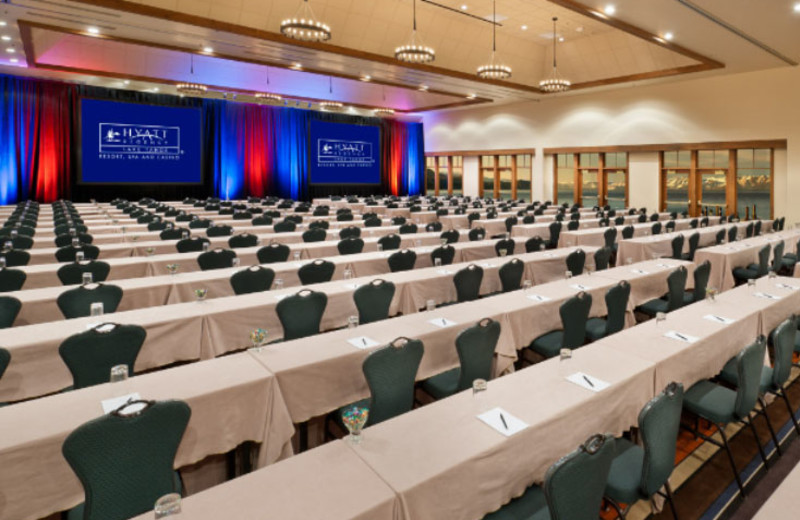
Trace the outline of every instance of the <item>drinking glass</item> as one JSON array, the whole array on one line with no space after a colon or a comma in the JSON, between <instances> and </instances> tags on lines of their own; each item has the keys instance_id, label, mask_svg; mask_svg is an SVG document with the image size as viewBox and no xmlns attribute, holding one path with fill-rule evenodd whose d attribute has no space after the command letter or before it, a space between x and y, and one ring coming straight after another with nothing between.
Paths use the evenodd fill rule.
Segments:
<instances>
[{"instance_id":1,"label":"drinking glass","mask_svg":"<svg viewBox=\"0 0 800 520\"><path fill-rule=\"evenodd\" d=\"M203 302L206 297L208 292L208 288L199 288L194 290L196 298L197 303Z\"/></svg>"},{"instance_id":2,"label":"drinking glass","mask_svg":"<svg viewBox=\"0 0 800 520\"><path fill-rule=\"evenodd\" d=\"M356 328L359 324L359 317L360 316L354 315L348 317L348 328Z\"/></svg>"},{"instance_id":3,"label":"drinking glass","mask_svg":"<svg viewBox=\"0 0 800 520\"><path fill-rule=\"evenodd\" d=\"M377 243L377 250L378 252L382 252L383 250L383 245L381 243Z\"/></svg>"},{"instance_id":4,"label":"drinking glass","mask_svg":"<svg viewBox=\"0 0 800 520\"><path fill-rule=\"evenodd\" d=\"M747 281L747 285L751 290L755 287L756 283L756 280L754 279L748 279Z\"/></svg>"},{"instance_id":5,"label":"drinking glass","mask_svg":"<svg viewBox=\"0 0 800 520\"><path fill-rule=\"evenodd\" d=\"M434 264L436 267L440 267L442 265L442 261L441 258L437 257L434 260Z\"/></svg>"},{"instance_id":6,"label":"drinking glass","mask_svg":"<svg viewBox=\"0 0 800 520\"><path fill-rule=\"evenodd\" d=\"M281 278L276 278L274 281L274 290L279 290L283 289L284 283L283 279Z\"/></svg>"},{"instance_id":7,"label":"drinking glass","mask_svg":"<svg viewBox=\"0 0 800 520\"><path fill-rule=\"evenodd\" d=\"M294 251L293 254L293 258L295 261L300 260L301 256L301 252L299 251Z\"/></svg>"},{"instance_id":8,"label":"drinking glass","mask_svg":"<svg viewBox=\"0 0 800 520\"><path fill-rule=\"evenodd\" d=\"M435 309L436 308L436 304L435 300L431 299L426 301L426 309L429 311L431 311Z\"/></svg>"},{"instance_id":9,"label":"drinking glass","mask_svg":"<svg viewBox=\"0 0 800 520\"><path fill-rule=\"evenodd\" d=\"M166 267L171 276L177 274L179 268L179 264L167 264Z\"/></svg>"},{"instance_id":10,"label":"drinking glass","mask_svg":"<svg viewBox=\"0 0 800 520\"><path fill-rule=\"evenodd\" d=\"M633 259L631 257L627 257L629 258L626 258L626 264L628 265L632 265L633 263Z\"/></svg>"},{"instance_id":11,"label":"drinking glass","mask_svg":"<svg viewBox=\"0 0 800 520\"><path fill-rule=\"evenodd\" d=\"M0 269L5 269L6 267L6 258L4 257L0 257Z\"/></svg>"},{"instance_id":12,"label":"drinking glass","mask_svg":"<svg viewBox=\"0 0 800 520\"><path fill-rule=\"evenodd\" d=\"M344 279L346 280L350 280L352 277L352 273L351 269L347 268L344 271Z\"/></svg>"},{"instance_id":13,"label":"drinking glass","mask_svg":"<svg viewBox=\"0 0 800 520\"><path fill-rule=\"evenodd\" d=\"M559 350L559 373L562 377L566 377L572 374L573 369L572 354L572 350L568 348L564 348Z\"/></svg>"},{"instance_id":14,"label":"drinking glass","mask_svg":"<svg viewBox=\"0 0 800 520\"><path fill-rule=\"evenodd\" d=\"M530 279L525 279L523 282L523 290L527 290L531 289L532 285L532 283Z\"/></svg>"},{"instance_id":15,"label":"drinking glass","mask_svg":"<svg viewBox=\"0 0 800 520\"><path fill-rule=\"evenodd\" d=\"M342 413L342 421L350 434L349 441L353 444L359 444L362 439L362 431L367 421L369 411L366 407L350 406L345 409Z\"/></svg>"},{"instance_id":16,"label":"drinking glass","mask_svg":"<svg viewBox=\"0 0 800 520\"><path fill-rule=\"evenodd\" d=\"M202 247L202 251L205 252L209 251L210 247L210 243L208 242L203 242Z\"/></svg>"},{"instance_id":17,"label":"drinking glass","mask_svg":"<svg viewBox=\"0 0 800 520\"><path fill-rule=\"evenodd\" d=\"M573 275L571 271L570 270L566 270L568 271L565 271L565 279L571 279Z\"/></svg>"},{"instance_id":18,"label":"drinking glass","mask_svg":"<svg viewBox=\"0 0 800 520\"><path fill-rule=\"evenodd\" d=\"M768 277L769 279L773 279L777 277L777 273L774 270L770 269L768 273Z\"/></svg>"},{"instance_id":19,"label":"drinking glass","mask_svg":"<svg viewBox=\"0 0 800 520\"><path fill-rule=\"evenodd\" d=\"M666 320L666 313L662 312L657 312L656 315L656 325L658 326L663 322Z\"/></svg>"},{"instance_id":20,"label":"drinking glass","mask_svg":"<svg viewBox=\"0 0 800 520\"><path fill-rule=\"evenodd\" d=\"M121 382L127 380L129 375L128 370L128 366L124 364L112 366L110 373L110 377L109 382L114 383Z\"/></svg>"},{"instance_id":21,"label":"drinking glass","mask_svg":"<svg viewBox=\"0 0 800 520\"><path fill-rule=\"evenodd\" d=\"M74 237L73 237L71 241L73 247L79 247L80 245L80 241L78 238ZM10 244L10 242L7 242L7 244Z\"/></svg>"},{"instance_id":22,"label":"drinking glass","mask_svg":"<svg viewBox=\"0 0 800 520\"><path fill-rule=\"evenodd\" d=\"M414 242L416 247L420 247L421 245L421 241L420 239L416 239Z\"/></svg>"},{"instance_id":23,"label":"drinking glass","mask_svg":"<svg viewBox=\"0 0 800 520\"><path fill-rule=\"evenodd\" d=\"M94 317L98 317L104 315L104 306L103 302L95 302L90 304L90 316Z\"/></svg>"},{"instance_id":24,"label":"drinking glass","mask_svg":"<svg viewBox=\"0 0 800 520\"><path fill-rule=\"evenodd\" d=\"M238 257L234 257L231 261L232 267L237 268L240 266L240 260Z\"/></svg>"},{"instance_id":25,"label":"drinking glass","mask_svg":"<svg viewBox=\"0 0 800 520\"><path fill-rule=\"evenodd\" d=\"M153 256L155 249L152 247L147 247L146 250L147 256Z\"/></svg>"},{"instance_id":26,"label":"drinking glass","mask_svg":"<svg viewBox=\"0 0 800 520\"><path fill-rule=\"evenodd\" d=\"M189 232L184 230L181 235L182 237L182 239L188 239L190 235Z\"/></svg>"},{"instance_id":27,"label":"drinking glass","mask_svg":"<svg viewBox=\"0 0 800 520\"><path fill-rule=\"evenodd\" d=\"M168 516L179 514L181 513L181 496L177 493L171 493L161 497L156 501L154 509L156 519L164 518Z\"/></svg>"},{"instance_id":28,"label":"drinking glass","mask_svg":"<svg viewBox=\"0 0 800 520\"><path fill-rule=\"evenodd\" d=\"M82 274L82 284L85 285L93 283L93 273L89 272L85 272L83 273Z\"/></svg>"},{"instance_id":29,"label":"drinking glass","mask_svg":"<svg viewBox=\"0 0 800 520\"><path fill-rule=\"evenodd\" d=\"M500 249L499 252L501 257L506 257L508 252L507 249Z\"/></svg>"}]
</instances>

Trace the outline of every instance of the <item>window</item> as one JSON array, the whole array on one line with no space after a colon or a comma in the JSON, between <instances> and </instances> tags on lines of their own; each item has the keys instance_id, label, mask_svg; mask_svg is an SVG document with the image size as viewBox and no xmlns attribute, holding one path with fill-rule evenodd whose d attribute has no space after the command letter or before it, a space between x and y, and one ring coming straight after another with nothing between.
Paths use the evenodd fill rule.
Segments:
<instances>
[{"instance_id":1,"label":"window","mask_svg":"<svg viewBox=\"0 0 800 520\"><path fill-rule=\"evenodd\" d=\"M508 200L512 198L513 171L513 164L514 160L512 156L508 155L502 155L498 157L499 181L499 197L505 200Z\"/></svg>"},{"instance_id":2,"label":"window","mask_svg":"<svg viewBox=\"0 0 800 520\"><path fill-rule=\"evenodd\" d=\"M517 168L516 191L516 198L531 202L532 200L532 156L528 154L517 155Z\"/></svg>"},{"instance_id":3,"label":"window","mask_svg":"<svg viewBox=\"0 0 800 520\"><path fill-rule=\"evenodd\" d=\"M771 218L772 214L771 200L772 196L772 149L741 149L736 151L736 211L740 218L744 218L748 216L752 218Z\"/></svg>"},{"instance_id":4,"label":"window","mask_svg":"<svg viewBox=\"0 0 800 520\"><path fill-rule=\"evenodd\" d=\"M615 153L605 153L604 159L605 195L605 205L617 210L626 208L628 204L627 188L628 168L628 155L625 151Z\"/></svg>"},{"instance_id":5,"label":"window","mask_svg":"<svg viewBox=\"0 0 800 520\"><path fill-rule=\"evenodd\" d=\"M662 153L662 188L663 198L662 207L663 211L680 213L689 211L689 195L691 164L691 151L668 151Z\"/></svg>"},{"instance_id":6,"label":"window","mask_svg":"<svg viewBox=\"0 0 800 520\"><path fill-rule=\"evenodd\" d=\"M725 212L727 205L726 189L730 155L729 150L699 150L697 154L697 160L699 179L699 196L698 200L699 210L704 210L714 213Z\"/></svg>"},{"instance_id":7,"label":"window","mask_svg":"<svg viewBox=\"0 0 800 520\"><path fill-rule=\"evenodd\" d=\"M555 162L556 169L555 190L555 198L554 202L560 204L566 203L572 205L575 199L575 175L574 154L557 154Z\"/></svg>"},{"instance_id":8,"label":"window","mask_svg":"<svg viewBox=\"0 0 800 520\"><path fill-rule=\"evenodd\" d=\"M481 156L481 196L487 198L494 198L495 159L495 156Z\"/></svg>"},{"instance_id":9,"label":"window","mask_svg":"<svg viewBox=\"0 0 800 520\"><path fill-rule=\"evenodd\" d=\"M461 196L463 193L463 156L451 156L452 186L452 194L456 196Z\"/></svg>"},{"instance_id":10,"label":"window","mask_svg":"<svg viewBox=\"0 0 800 520\"><path fill-rule=\"evenodd\" d=\"M448 187L449 183L448 180L449 174L448 161L448 157L444 156L438 157L439 173L438 175L439 179L439 188L437 191L437 196L440 195L444 196L448 194Z\"/></svg>"},{"instance_id":11,"label":"window","mask_svg":"<svg viewBox=\"0 0 800 520\"><path fill-rule=\"evenodd\" d=\"M598 173L600 153L581 153L579 156L579 163L581 183L581 193L579 199L583 207L591 208L598 205L599 199L599 192Z\"/></svg>"},{"instance_id":12,"label":"window","mask_svg":"<svg viewBox=\"0 0 800 520\"><path fill-rule=\"evenodd\" d=\"M435 181L436 173L435 175L436 163L437 157L426 157L426 165L425 182L426 194L431 195L436 195L435 185Z\"/></svg>"}]
</instances>

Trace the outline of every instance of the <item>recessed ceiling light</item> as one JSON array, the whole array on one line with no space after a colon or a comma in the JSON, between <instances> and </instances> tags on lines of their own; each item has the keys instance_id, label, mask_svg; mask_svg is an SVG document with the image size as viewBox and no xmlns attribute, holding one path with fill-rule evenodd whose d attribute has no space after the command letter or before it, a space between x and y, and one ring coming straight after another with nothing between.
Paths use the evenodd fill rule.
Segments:
<instances>
[{"instance_id":1,"label":"recessed ceiling light","mask_svg":"<svg viewBox=\"0 0 800 520\"><path fill-rule=\"evenodd\" d=\"M100 32L99 28L91 26L92 27L88 27L87 30L90 34L94 35L98 35Z\"/></svg>"},{"instance_id":2,"label":"recessed ceiling light","mask_svg":"<svg viewBox=\"0 0 800 520\"><path fill-rule=\"evenodd\" d=\"M129 85L130 83L130 81L128 80L124 80L123 83L125 85Z\"/></svg>"},{"instance_id":3,"label":"recessed ceiling light","mask_svg":"<svg viewBox=\"0 0 800 520\"><path fill-rule=\"evenodd\" d=\"M521 30L526 31L528 28L528 26L526 25L522 25L521 28Z\"/></svg>"},{"instance_id":4,"label":"recessed ceiling light","mask_svg":"<svg viewBox=\"0 0 800 520\"><path fill-rule=\"evenodd\" d=\"M10 61L12 63L18 63L19 60L16 58L11 58Z\"/></svg>"},{"instance_id":5,"label":"recessed ceiling light","mask_svg":"<svg viewBox=\"0 0 800 520\"><path fill-rule=\"evenodd\" d=\"M7 22L2 20L0 20L0 27L6 26L7 24Z\"/></svg>"},{"instance_id":6,"label":"recessed ceiling light","mask_svg":"<svg viewBox=\"0 0 800 520\"><path fill-rule=\"evenodd\" d=\"M362 76L361 76L360 80L364 82L368 82L372 79L370 75L364 75Z\"/></svg>"},{"instance_id":7,"label":"recessed ceiling light","mask_svg":"<svg viewBox=\"0 0 800 520\"><path fill-rule=\"evenodd\" d=\"M423 84L424 85L420 85L419 90L422 91L426 91L430 88L428 86Z\"/></svg>"},{"instance_id":8,"label":"recessed ceiling light","mask_svg":"<svg viewBox=\"0 0 800 520\"><path fill-rule=\"evenodd\" d=\"M664 35L664 39L668 41L671 41L674 37L673 33L671 32L666 32Z\"/></svg>"},{"instance_id":9,"label":"recessed ceiling light","mask_svg":"<svg viewBox=\"0 0 800 520\"><path fill-rule=\"evenodd\" d=\"M6 51L8 53L14 53L16 52L14 48L7 48Z\"/></svg>"},{"instance_id":10,"label":"recessed ceiling light","mask_svg":"<svg viewBox=\"0 0 800 520\"><path fill-rule=\"evenodd\" d=\"M203 52L208 53L213 53L214 51L213 47L207 46L203 48Z\"/></svg>"},{"instance_id":11,"label":"recessed ceiling light","mask_svg":"<svg viewBox=\"0 0 800 520\"><path fill-rule=\"evenodd\" d=\"M563 37L559 37L558 40L560 42L564 42L565 40L565 38Z\"/></svg>"},{"instance_id":12,"label":"recessed ceiling light","mask_svg":"<svg viewBox=\"0 0 800 520\"><path fill-rule=\"evenodd\" d=\"M302 64L297 62L295 63L293 63L290 68L295 70L299 70L302 69Z\"/></svg>"},{"instance_id":13,"label":"recessed ceiling light","mask_svg":"<svg viewBox=\"0 0 800 520\"><path fill-rule=\"evenodd\" d=\"M1 39L4 41L10 41L12 38L10 36L4 35L0 38Z\"/></svg>"},{"instance_id":14,"label":"recessed ceiling light","mask_svg":"<svg viewBox=\"0 0 800 520\"><path fill-rule=\"evenodd\" d=\"M615 14L616 10L615 6L611 4L605 6L604 10L603 10L605 14L610 16L611 15Z\"/></svg>"},{"instance_id":15,"label":"recessed ceiling light","mask_svg":"<svg viewBox=\"0 0 800 520\"><path fill-rule=\"evenodd\" d=\"M461 10L465 10L464 11L468 10L468 6L466 4L462 4L464 5L461 5Z\"/></svg>"},{"instance_id":16,"label":"recessed ceiling light","mask_svg":"<svg viewBox=\"0 0 800 520\"><path fill-rule=\"evenodd\" d=\"M584 31L584 27L583 26L579 26L575 28L576 32L581 33Z\"/></svg>"},{"instance_id":17,"label":"recessed ceiling light","mask_svg":"<svg viewBox=\"0 0 800 520\"><path fill-rule=\"evenodd\" d=\"M472 100L476 99L476 94L472 93L471 93L466 96L467 99Z\"/></svg>"},{"instance_id":18,"label":"recessed ceiling light","mask_svg":"<svg viewBox=\"0 0 800 520\"><path fill-rule=\"evenodd\" d=\"M158 87L154 87L156 88L153 88L153 92L159 92L159 88Z\"/></svg>"},{"instance_id":19,"label":"recessed ceiling light","mask_svg":"<svg viewBox=\"0 0 800 520\"><path fill-rule=\"evenodd\" d=\"M799 13L800 13L800 2L796 3L795 3L793 7L794 12ZM1 22L0 25L3 25Z\"/></svg>"}]
</instances>

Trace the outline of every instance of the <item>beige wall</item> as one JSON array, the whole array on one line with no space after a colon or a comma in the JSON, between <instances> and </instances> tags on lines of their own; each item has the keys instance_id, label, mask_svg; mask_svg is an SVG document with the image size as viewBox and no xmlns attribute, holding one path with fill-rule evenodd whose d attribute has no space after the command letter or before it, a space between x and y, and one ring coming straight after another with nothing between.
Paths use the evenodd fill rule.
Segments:
<instances>
[{"instance_id":1,"label":"beige wall","mask_svg":"<svg viewBox=\"0 0 800 520\"><path fill-rule=\"evenodd\" d=\"M683 81L658 85L625 87L614 90L551 98L538 102L528 102L428 114L424 118L426 151L437 151L516 148L537 148L537 157L533 162L533 198L547 199L552 197L552 158L543 156L543 148L561 146L591 146L769 139L788 139L788 150L777 151L775 159L775 215L787 215L789 222L800 221L800 204L790 204L792 194L800 197L800 66L758 72ZM654 208L658 205L658 153L637 153L630 156L630 201L632 206ZM468 168L465 160L464 184L467 194L477 194L477 168Z\"/></svg>"}]
</instances>

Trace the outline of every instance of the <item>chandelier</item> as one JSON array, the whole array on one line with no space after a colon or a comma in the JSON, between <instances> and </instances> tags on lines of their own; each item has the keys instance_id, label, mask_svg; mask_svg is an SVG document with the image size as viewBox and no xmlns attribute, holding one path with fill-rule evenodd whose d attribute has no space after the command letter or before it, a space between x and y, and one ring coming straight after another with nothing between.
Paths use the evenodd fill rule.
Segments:
<instances>
[{"instance_id":1,"label":"chandelier","mask_svg":"<svg viewBox=\"0 0 800 520\"><path fill-rule=\"evenodd\" d=\"M428 63L435 60L435 52L432 48L425 45L417 33L416 8L416 0L413 0L413 30L409 42L405 45L400 46L395 49L395 58L400 61L411 63Z\"/></svg>"},{"instance_id":2,"label":"chandelier","mask_svg":"<svg viewBox=\"0 0 800 520\"><path fill-rule=\"evenodd\" d=\"M255 97L258 101L263 102L278 102L282 100L282 96L277 94L269 93L259 92L255 93Z\"/></svg>"},{"instance_id":3,"label":"chandelier","mask_svg":"<svg viewBox=\"0 0 800 520\"><path fill-rule=\"evenodd\" d=\"M281 24L281 33L285 36L302 41L313 42L328 41L331 37L331 30L328 25L317 20L307 0L304 0L295 17L283 20Z\"/></svg>"},{"instance_id":4,"label":"chandelier","mask_svg":"<svg viewBox=\"0 0 800 520\"><path fill-rule=\"evenodd\" d=\"M344 109L344 105L341 103L333 101L324 101L319 103L319 107L324 111L329 112L340 112Z\"/></svg>"},{"instance_id":5,"label":"chandelier","mask_svg":"<svg viewBox=\"0 0 800 520\"><path fill-rule=\"evenodd\" d=\"M557 17L553 17L553 24L554 28L553 37L553 69L550 77L544 80L540 81L539 87L543 92L552 93L564 92L570 89L571 85L570 81L560 76L557 69L556 53L557 41L556 25Z\"/></svg>"},{"instance_id":6,"label":"chandelier","mask_svg":"<svg viewBox=\"0 0 800 520\"><path fill-rule=\"evenodd\" d=\"M381 107L373 109L373 114L379 117L389 117L393 116L395 113L394 109Z\"/></svg>"},{"instance_id":7,"label":"chandelier","mask_svg":"<svg viewBox=\"0 0 800 520\"><path fill-rule=\"evenodd\" d=\"M496 59L496 2L493 0L493 16L492 20L493 26L493 49L489 63L478 67L477 72L478 77L482 79L502 80L510 78L512 74L512 69L508 66L498 62Z\"/></svg>"},{"instance_id":8,"label":"chandelier","mask_svg":"<svg viewBox=\"0 0 800 520\"><path fill-rule=\"evenodd\" d=\"M190 82L181 82L176 85L176 90L180 93L185 95L194 96L200 96L204 94L207 90L206 86L198 83ZM194 76L193 61L194 56L192 53L191 60L190 73L192 77Z\"/></svg>"}]
</instances>

